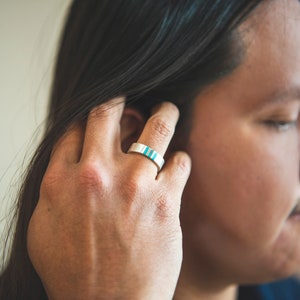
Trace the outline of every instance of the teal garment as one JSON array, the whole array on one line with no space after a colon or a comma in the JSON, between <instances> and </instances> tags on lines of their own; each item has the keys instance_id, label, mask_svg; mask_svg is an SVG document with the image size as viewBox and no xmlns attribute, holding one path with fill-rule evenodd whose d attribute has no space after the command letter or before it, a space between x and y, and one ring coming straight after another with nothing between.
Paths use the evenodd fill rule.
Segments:
<instances>
[{"instance_id":1,"label":"teal garment","mask_svg":"<svg viewBox=\"0 0 300 300\"><path fill-rule=\"evenodd\" d=\"M300 300L300 281L294 278L290 278L284 280L256 286L241 286L239 289L239 293L238 300Z\"/></svg>"}]
</instances>

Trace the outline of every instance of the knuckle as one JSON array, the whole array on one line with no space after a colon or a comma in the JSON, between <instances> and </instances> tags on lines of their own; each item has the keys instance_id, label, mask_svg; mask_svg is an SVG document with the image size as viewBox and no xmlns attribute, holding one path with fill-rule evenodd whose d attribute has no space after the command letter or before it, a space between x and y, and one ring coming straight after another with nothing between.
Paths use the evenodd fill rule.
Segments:
<instances>
[{"instance_id":1,"label":"knuckle","mask_svg":"<svg viewBox=\"0 0 300 300\"><path fill-rule=\"evenodd\" d=\"M144 171L139 169L135 169L130 171L124 176L122 178L121 183L122 181L120 192L124 200L129 206L137 204L137 205L141 204L143 206L147 204L151 203L151 207L154 202L152 201L155 197L154 193L156 189L155 181L151 183L145 176Z\"/></svg>"},{"instance_id":2,"label":"knuckle","mask_svg":"<svg viewBox=\"0 0 300 300\"><path fill-rule=\"evenodd\" d=\"M173 157L173 162L176 166L179 172L184 175L190 172L191 164L191 160L189 156L187 154L183 153L179 153Z\"/></svg>"},{"instance_id":3,"label":"knuckle","mask_svg":"<svg viewBox=\"0 0 300 300\"><path fill-rule=\"evenodd\" d=\"M104 173L97 163L93 162L89 162L84 164L80 167L80 168L78 176L78 183L80 188L91 190L101 190L108 187L108 181L104 175Z\"/></svg>"},{"instance_id":4,"label":"knuckle","mask_svg":"<svg viewBox=\"0 0 300 300\"><path fill-rule=\"evenodd\" d=\"M126 186L124 186L124 190L123 191L125 195L124 195L125 200L129 203L131 203L136 199L142 198L142 186L143 186L140 179L136 177L130 177L132 178L128 178L126 182Z\"/></svg>"},{"instance_id":5,"label":"knuckle","mask_svg":"<svg viewBox=\"0 0 300 300\"><path fill-rule=\"evenodd\" d=\"M157 217L161 220L164 220L169 217L173 215L173 208L171 203L168 198L164 195L160 195L157 199L155 205L156 203L156 213Z\"/></svg>"},{"instance_id":6,"label":"knuckle","mask_svg":"<svg viewBox=\"0 0 300 300\"><path fill-rule=\"evenodd\" d=\"M95 107L90 111L90 116L89 114L90 120L96 119L94 120L96 120L100 118L106 118L110 116L111 112L111 109L118 103L105 102L107 103L104 103Z\"/></svg>"},{"instance_id":7,"label":"knuckle","mask_svg":"<svg viewBox=\"0 0 300 300\"><path fill-rule=\"evenodd\" d=\"M99 120L106 120L109 115L107 106L103 105L97 107L92 109L89 114L88 121L88 122L93 123L98 121Z\"/></svg>"},{"instance_id":8,"label":"knuckle","mask_svg":"<svg viewBox=\"0 0 300 300\"><path fill-rule=\"evenodd\" d=\"M124 105L125 99L122 95L121 97L118 97L114 98L91 109L90 113L90 117L95 117L97 118L104 115L109 116L111 113L111 109L115 107L120 105Z\"/></svg>"},{"instance_id":9,"label":"knuckle","mask_svg":"<svg viewBox=\"0 0 300 300\"><path fill-rule=\"evenodd\" d=\"M172 135L174 128L169 122L161 118L161 116L160 116L154 115L156 116L152 116L149 120L150 124L152 130L160 135L160 136L165 137Z\"/></svg>"},{"instance_id":10,"label":"knuckle","mask_svg":"<svg viewBox=\"0 0 300 300\"><path fill-rule=\"evenodd\" d=\"M100 106L95 107L91 110L90 114L90 118L97 118L101 116L105 113L106 109L105 110L105 105L102 105Z\"/></svg>"}]
</instances>

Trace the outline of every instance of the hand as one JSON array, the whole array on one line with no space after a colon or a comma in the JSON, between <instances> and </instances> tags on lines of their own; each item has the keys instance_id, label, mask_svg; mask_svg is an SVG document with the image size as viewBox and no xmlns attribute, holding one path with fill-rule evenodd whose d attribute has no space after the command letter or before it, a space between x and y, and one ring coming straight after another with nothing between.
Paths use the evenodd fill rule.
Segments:
<instances>
[{"instance_id":1,"label":"hand","mask_svg":"<svg viewBox=\"0 0 300 300\"><path fill-rule=\"evenodd\" d=\"M48 168L41 184L39 201L30 221L28 232L28 252L33 265L41 279L50 299L171 299L173 295L179 275L182 259L182 236L179 219L180 206L182 193L190 172L190 160L187 154L180 152L172 154L158 175L156 165L145 157L134 153L126 154L121 151L120 128L120 121L124 106L124 98L118 98L96 108L90 113L85 130L75 125L62 137L54 148ZM178 110L172 103L162 103L147 122L138 142L148 145L164 156L173 133L178 117Z\"/></svg>"}]
</instances>

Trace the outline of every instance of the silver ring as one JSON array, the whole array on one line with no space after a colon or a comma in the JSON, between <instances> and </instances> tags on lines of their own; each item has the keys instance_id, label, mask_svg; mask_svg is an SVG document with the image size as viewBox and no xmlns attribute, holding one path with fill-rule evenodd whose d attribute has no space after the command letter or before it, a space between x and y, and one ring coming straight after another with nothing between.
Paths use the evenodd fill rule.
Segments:
<instances>
[{"instance_id":1,"label":"silver ring","mask_svg":"<svg viewBox=\"0 0 300 300\"><path fill-rule=\"evenodd\" d=\"M142 155L146 157L152 161L153 162L154 162L158 169L158 173L160 171L164 163L164 159L163 158L160 154L150 147L140 143L133 143L130 147L127 153L137 153Z\"/></svg>"}]
</instances>

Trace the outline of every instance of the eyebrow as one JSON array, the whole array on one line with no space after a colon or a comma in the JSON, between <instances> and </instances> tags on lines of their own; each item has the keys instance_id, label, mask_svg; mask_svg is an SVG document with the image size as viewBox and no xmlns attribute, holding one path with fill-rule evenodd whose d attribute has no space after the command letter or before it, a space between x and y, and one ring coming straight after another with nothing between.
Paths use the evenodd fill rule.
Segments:
<instances>
[{"instance_id":1,"label":"eyebrow","mask_svg":"<svg viewBox=\"0 0 300 300\"><path fill-rule=\"evenodd\" d=\"M287 88L286 89L274 92L267 100L267 104L276 104L284 102L296 101L294 100L300 101L300 86L291 86Z\"/></svg>"},{"instance_id":2,"label":"eyebrow","mask_svg":"<svg viewBox=\"0 0 300 300\"><path fill-rule=\"evenodd\" d=\"M259 101L258 101L252 106L251 110L257 111L280 104L288 103L298 101L300 102L300 84L299 86L295 85L293 85L284 89L278 90L280 89L273 91L275 92L271 93Z\"/></svg>"}]
</instances>

